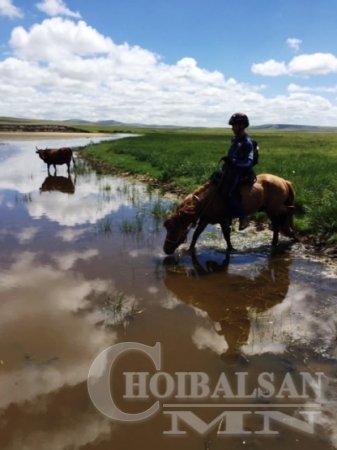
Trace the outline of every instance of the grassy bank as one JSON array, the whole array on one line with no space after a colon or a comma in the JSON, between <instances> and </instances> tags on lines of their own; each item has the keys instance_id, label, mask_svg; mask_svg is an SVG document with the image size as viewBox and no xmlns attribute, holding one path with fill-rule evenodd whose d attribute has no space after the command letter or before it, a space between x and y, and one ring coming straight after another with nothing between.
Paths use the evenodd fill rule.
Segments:
<instances>
[{"instance_id":1,"label":"grassy bank","mask_svg":"<svg viewBox=\"0 0 337 450\"><path fill-rule=\"evenodd\" d=\"M257 173L272 173L293 181L297 194L297 204L296 225L302 232L315 234L325 241L337 242L337 203L336 199L337 185L337 133L277 131L264 132L251 130L249 134L260 143L260 161L256 169ZM113 170L145 175L159 181L163 184L179 188L185 193L208 181L210 175L218 166L218 161L227 151L231 137L231 130L166 130L156 129L136 138L130 138L91 145L84 149L85 154Z\"/></svg>"}]
</instances>

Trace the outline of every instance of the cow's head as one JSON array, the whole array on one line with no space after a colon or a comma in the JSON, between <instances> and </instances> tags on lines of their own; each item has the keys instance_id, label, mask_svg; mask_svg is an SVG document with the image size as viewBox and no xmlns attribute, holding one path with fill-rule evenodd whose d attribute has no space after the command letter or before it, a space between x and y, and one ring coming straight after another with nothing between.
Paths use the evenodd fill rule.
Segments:
<instances>
[{"instance_id":1,"label":"cow's head","mask_svg":"<svg viewBox=\"0 0 337 450\"><path fill-rule=\"evenodd\" d=\"M39 149L37 146L36 148L36 152L42 160L44 160L44 156L45 156L46 149Z\"/></svg>"}]
</instances>

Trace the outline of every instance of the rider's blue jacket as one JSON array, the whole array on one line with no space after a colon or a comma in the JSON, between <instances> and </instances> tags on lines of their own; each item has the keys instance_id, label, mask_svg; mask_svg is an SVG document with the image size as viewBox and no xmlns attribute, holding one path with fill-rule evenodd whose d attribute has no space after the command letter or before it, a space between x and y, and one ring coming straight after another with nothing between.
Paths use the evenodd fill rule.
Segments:
<instances>
[{"instance_id":1,"label":"rider's blue jacket","mask_svg":"<svg viewBox=\"0 0 337 450\"><path fill-rule=\"evenodd\" d=\"M237 217L241 218L245 216L245 212L242 207L238 193L241 180L252 172L254 157L254 146L250 137L246 133L241 137L234 137L226 157L224 166L226 171L228 183L227 188L227 195L229 204L233 217Z\"/></svg>"},{"instance_id":2,"label":"rider's blue jacket","mask_svg":"<svg viewBox=\"0 0 337 450\"><path fill-rule=\"evenodd\" d=\"M232 140L231 146L228 151L227 159L232 167L243 168L241 169L253 167L254 150L252 141L250 137L245 133L243 137L237 138L239 137L234 137Z\"/></svg>"}]
</instances>

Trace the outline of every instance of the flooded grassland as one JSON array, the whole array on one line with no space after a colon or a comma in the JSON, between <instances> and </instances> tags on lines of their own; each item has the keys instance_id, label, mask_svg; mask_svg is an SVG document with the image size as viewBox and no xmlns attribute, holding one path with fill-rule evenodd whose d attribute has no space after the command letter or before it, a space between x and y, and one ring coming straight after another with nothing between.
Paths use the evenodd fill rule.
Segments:
<instances>
[{"instance_id":1,"label":"flooded grassland","mask_svg":"<svg viewBox=\"0 0 337 450\"><path fill-rule=\"evenodd\" d=\"M256 232L253 227L232 237L237 251L228 257L219 228L210 226L202 236L194 256L188 254L185 246L172 257L166 257L162 250L164 235L161 215L171 207L173 201L141 183L118 177L99 175L78 161L78 170L68 178L66 166L58 167L57 176L47 176L47 168L35 153L35 147L62 146L65 141L1 141L0 146L0 334L0 449L69 449L102 450L147 449L150 445L157 449L296 449L304 445L309 449L337 449L337 359L336 270L333 264L283 239L278 252L270 252L270 231ZM103 372L107 372L109 391L96 389ZM87 140L79 138L71 142L74 147L86 144ZM122 349L115 359L104 350Z\"/></svg>"}]
</instances>

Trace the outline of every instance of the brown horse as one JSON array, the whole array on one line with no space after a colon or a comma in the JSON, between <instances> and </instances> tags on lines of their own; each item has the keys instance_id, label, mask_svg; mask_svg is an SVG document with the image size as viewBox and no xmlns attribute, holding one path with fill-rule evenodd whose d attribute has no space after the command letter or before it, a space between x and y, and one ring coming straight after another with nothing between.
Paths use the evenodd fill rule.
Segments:
<instances>
[{"instance_id":1,"label":"brown horse","mask_svg":"<svg viewBox=\"0 0 337 450\"><path fill-rule=\"evenodd\" d=\"M230 239L230 228L232 217L218 186L212 183L207 183L192 193L187 195L175 212L171 213L164 223L167 233L163 249L166 254L172 254L186 239L190 228L196 226L189 249L193 251L198 238L207 225L219 223L226 241L228 251L233 249ZM253 185L243 184L240 189L243 208L247 215L260 211L265 211L272 223L273 231L272 245L277 246L280 230L285 236L297 239L293 227L293 220L295 197L294 188L290 182L277 176L269 174L262 174L257 176L257 180Z\"/></svg>"}]
</instances>

